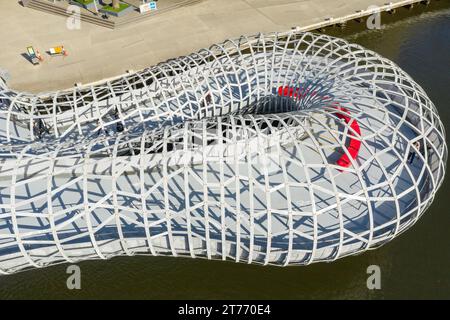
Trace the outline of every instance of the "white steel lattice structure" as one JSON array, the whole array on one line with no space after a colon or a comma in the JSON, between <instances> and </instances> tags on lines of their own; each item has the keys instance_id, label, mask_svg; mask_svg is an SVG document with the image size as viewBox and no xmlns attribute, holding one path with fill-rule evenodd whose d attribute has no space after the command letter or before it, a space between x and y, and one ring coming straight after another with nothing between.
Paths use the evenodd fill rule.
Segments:
<instances>
[{"instance_id":1,"label":"white steel lattice structure","mask_svg":"<svg viewBox=\"0 0 450 320\"><path fill-rule=\"evenodd\" d=\"M389 241L413 225L430 205L444 177L447 154L444 129L434 106L421 87L395 64L373 52L334 37L292 31L287 33L263 34L231 40L141 71L91 85L40 95L15 92L0 81L0 273L5 274L32 267L43 267L55 263L140 254L184 256L278 265L304 265L320 261L329 261L377 247Z\"/></svg>"}]
</instances>

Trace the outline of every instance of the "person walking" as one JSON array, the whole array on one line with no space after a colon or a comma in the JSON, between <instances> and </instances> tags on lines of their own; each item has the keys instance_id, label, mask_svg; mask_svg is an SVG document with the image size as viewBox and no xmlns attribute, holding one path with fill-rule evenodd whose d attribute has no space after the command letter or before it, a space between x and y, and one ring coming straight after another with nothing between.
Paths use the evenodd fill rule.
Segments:
<instances>
[{"instance_id":1,"label":"person walking","mask_svg":"<svg viewBox=\"0 0 450 320\"><path fill-rule=\"evenodd\" d=\"M412 164L414 160L416 155L416 151L413 149L412 149L409 154L407 159L410 165L411 164ZM416 149L416 150L420 151L421 149L421 145L420 141L417 141L413 143L413 145Z\"/></svg>"}]
</instances>

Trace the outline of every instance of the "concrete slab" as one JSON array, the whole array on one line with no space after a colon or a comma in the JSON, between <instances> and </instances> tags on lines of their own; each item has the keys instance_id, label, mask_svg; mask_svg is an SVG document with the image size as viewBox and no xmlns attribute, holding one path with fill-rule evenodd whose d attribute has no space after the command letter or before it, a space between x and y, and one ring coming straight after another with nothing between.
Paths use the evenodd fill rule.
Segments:
<instances>
[{"instance_id":1,"label":"concrete slab","mask_svg":"<svg viewBox=\"0 0 450 320\"><path fill-rule=\"evenodd\" d=\"M196 4L180 8L152 17L147 20L115 30L108 29L83 22L80 30L67 30L65 18L23 7L16 1L0 1L0 10L2 17L0 24L0 38L2 42L0 53L0 67L10 73L9 86L17 90L35 92L50 91L72 87L74 83L88 83L122 74L129 69L139 70L171 58L187 54L225 39L258 32L285 31L294 26L304 27L322 21L331 15L337 17L355 13L356 10L366 9L371 5L384 5L385 0L205 0ZM63 44L69 52L69 56L65 58L51 58L44 53L45 61L39 66L33 66L22 56L27 46L33 45L43 53L52 46ZM397 0L391 2L402 3L406 1Z\"/></svg>"}]
</instances>

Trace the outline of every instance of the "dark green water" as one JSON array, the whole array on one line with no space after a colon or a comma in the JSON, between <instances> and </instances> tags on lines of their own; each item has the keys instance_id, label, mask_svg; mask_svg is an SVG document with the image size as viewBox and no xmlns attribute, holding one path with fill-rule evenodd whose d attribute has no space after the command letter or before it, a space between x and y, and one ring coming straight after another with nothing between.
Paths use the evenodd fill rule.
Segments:
<instances>
[{"instance_id":1,"label":"dark green water","mask_svg":"<svg viewBox=\"0 0 450 320\"><path fill-rule=\"evenodd\" d=\"M0 277L0 299L17 298L41 299L46 298L74 298L203 299L249 299L324 299L421 298L450 298L450 208L449 203L450 179L446 179L433 205L415 226L392 242L377 250L358 256L346 258L330 264L316 264L306 267L283 268L251 266L235 263L160 257L119 257L106 262L98 261L80 263L82 274L82 290L71 291L66 288L66 264L58 266ZM383 16L383 23L388 23L382 31L364 31L362 26L351 22L345 30L326 30L329 34L339 35L373 50L396 62L414 78L426 91L437 107L446 128L450 128L450 1L442 0L427 9L417 8L410 12L402 8L395 16ZM369 265L380 265L383 289L371 292L366 286L367 275L366 270Z\"/></svg>"}]
</instances>

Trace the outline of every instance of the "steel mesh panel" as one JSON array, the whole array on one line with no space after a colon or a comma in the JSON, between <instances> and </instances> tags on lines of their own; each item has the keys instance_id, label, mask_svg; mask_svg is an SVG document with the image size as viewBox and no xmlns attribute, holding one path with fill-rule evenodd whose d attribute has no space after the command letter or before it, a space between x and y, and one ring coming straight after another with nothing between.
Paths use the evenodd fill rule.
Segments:
<instances>
[{"instance_id":1,"label":"steel mesh panel","mask_svg":"<svg viewBox=\"0 0 450 320\"><path fill-rule=\"evenodd\" d=\"M141 71L99 83L56 92L34 95L11 90L0 78L0 273L5 274L33 267L38 268L58 263L141 254L183 256L273 265L300 265L333 260L383 245L413 225L430 205L444 178L447 155L444 128L436 109L422 88L394 63L364 48L330 36L291 31L286 33L260 34L226 41L185 57L180 57Z\"/></svg>"}]
</instances>

